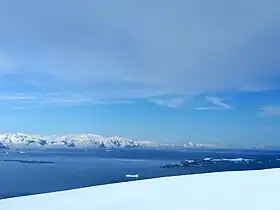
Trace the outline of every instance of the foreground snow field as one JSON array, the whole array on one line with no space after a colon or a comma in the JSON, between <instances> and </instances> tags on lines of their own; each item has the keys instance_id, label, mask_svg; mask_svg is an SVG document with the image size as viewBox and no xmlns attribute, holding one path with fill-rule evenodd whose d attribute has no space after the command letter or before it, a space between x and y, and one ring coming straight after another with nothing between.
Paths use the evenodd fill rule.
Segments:
<instances>
[{"instance_id":1,"label":"foreground snow field","mask_svg":"<svg viewBox=\"0 0 280 210\"><path fill-rule=\"evenodd\" d=\"M267 210L279 209L279 204L280 184L279 180L280 176L280 169L268 169L270 170L234 172L224 172L207 174L191 175L161 178L98 186L66 191L22 197L0 200L0 210L127 210L189 210Z\"/></svg>"}]
</instances>

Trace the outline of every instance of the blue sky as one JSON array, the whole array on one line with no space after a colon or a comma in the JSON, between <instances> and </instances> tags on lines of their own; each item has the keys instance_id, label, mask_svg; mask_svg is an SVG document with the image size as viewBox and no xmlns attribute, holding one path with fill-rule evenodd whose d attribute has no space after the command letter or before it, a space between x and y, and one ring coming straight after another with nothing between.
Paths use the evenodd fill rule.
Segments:
<instances>
[{"instance_id":1,"label":"blue sky","mask_svg":"<svg viewBox=\"0 0 280 210\"><path fill-rule=\"evenodd\" d=\"M182 142L187 141L236 145L280 145L280 139L280 12L280 2L275 0L262 1L250 0L225 1L149 0L134 1L124 0L115 1L111 0L79 0L44 1L30 0L1 0L0 8L0 132L26 132L48 134L58 134L88 132L93 133L99 132L105 135L117 135L142 140L150 140L168 142Z\"/></svg>"}]
</instances>

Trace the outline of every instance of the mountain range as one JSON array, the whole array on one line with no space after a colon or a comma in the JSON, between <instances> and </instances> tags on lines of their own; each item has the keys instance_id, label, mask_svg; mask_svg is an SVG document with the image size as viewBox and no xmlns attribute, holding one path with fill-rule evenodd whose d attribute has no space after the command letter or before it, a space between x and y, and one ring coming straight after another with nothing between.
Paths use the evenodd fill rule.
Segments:
<instances>
[{"instance_id":1,"label":"mountain range","mask_svg":"<svg viewBox=\"0 0 280 210\"><path fill-rule=\"evenodd\" d=\"M65 147L79 147L108 148L204 148L219 147L215 145L205 144L199 144L190 142L183 144L165 144L157 143L150 141L138 141L120 137L116 136L109 137L105 137L98 134L80 134L66 135L60 136L56 135L46 136L30 134L18 133L5 133L0 135L0 148L19 148L28 147L42 148Z\"/></svg>"}]
</instances>

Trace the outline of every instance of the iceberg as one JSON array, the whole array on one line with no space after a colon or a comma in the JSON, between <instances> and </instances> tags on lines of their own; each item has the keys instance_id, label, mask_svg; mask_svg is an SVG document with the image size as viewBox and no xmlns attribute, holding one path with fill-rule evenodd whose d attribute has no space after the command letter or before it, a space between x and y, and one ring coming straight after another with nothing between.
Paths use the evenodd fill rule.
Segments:
<instances>
[{"instance_id":1,"label":"iceberg","mask_svg":"<svg viewBox=\"0 0 280 210\"><path fill-rule=\"evenodd\" d=\"M139 175L137 174L126 174L126 177L129 178L139 178Z\"/></svg>"},{"instance_id":2,"label":"iceberg","mask_svg":"<svg viewBox=\"0 0 280 210\"><path fill-rule=\"evenodd\" d=\"M34 195L0 200L0 210L51 210L89 210L93 209L100 210L149 210L153 209L162 210L184 210L188 209L195 210L258 210L268 209L273 210L279 209L279 200L280 184L279 180L280 174L280 169L265 169L267 170L228 172L221 172L205 174L187 175L171 177L167 177L112 184L84 188L58 192Z\"/></svg>"},{"instance_id":3,"label":"iceberg","mask_svg":"<svg viewBox=\"0 0 280 210\"><path fill-rule=\"evenodd\" d=\"M219 158L213 158L215 159L209 157L202 159L205 161L211 161L218 162L222 161L237 162L251 162L255 160L253 159L237 158L221 158L217 159Z\"/></svg>"}]
</instances>

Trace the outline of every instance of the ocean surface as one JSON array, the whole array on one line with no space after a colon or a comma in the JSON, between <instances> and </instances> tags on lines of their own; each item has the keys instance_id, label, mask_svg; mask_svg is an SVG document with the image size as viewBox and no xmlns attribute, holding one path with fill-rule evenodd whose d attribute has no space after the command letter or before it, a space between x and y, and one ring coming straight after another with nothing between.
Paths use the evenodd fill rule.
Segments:
<instances>
[{"instance_id":1,"label":"ocean surface","mask_svg":"<svg viewBox=\"0 0 280 210\"><path fill-rule=\"evenodd\" d=\"M159 177L178 175L204 173L210 172L229 171L274 168L280 168L280 151L264 150L223 150L189 149L182 150L164 149L74 149L70 149L10 150L0 149L0 199L69 189L120 182Z\"/></svg>"}]
</instances>

